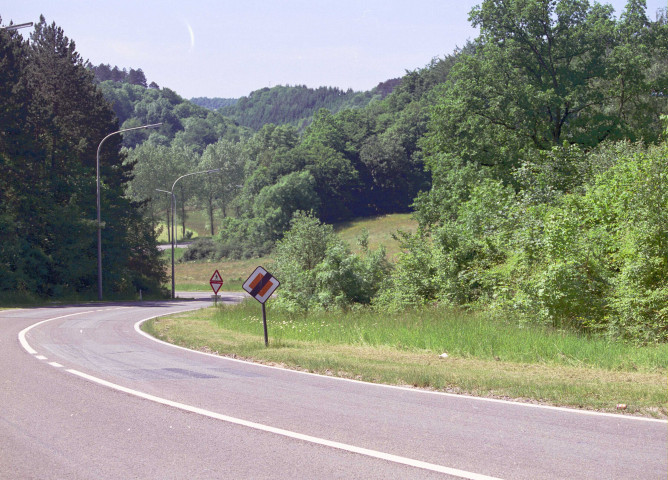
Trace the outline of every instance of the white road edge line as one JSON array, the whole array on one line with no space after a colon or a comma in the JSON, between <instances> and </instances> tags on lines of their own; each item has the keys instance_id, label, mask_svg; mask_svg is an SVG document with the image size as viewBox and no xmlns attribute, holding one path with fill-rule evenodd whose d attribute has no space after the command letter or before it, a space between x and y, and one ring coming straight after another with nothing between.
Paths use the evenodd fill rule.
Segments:
<instances>
[{"instance_id":1,"label":"white road edge line","mask_svg":"<svg viewBox=\"0 0 668 480\"><path fill-rule=\"evenodd\" d=\"M48 322L55 320L83 314L95 312L92 310L88 311L80 312L70 314L47 319L43 320L24 329L18 334L18 339L20 343L25 350L32 355L36 355L39 353L33 349L28 343L26 339L26 335L28 331L41 325ZM47 358L40 358L41 356L36 358L45 359Z\"/></svg>"},{"instance_id":2,"label":"white road edge line","mask_svg":"<svg viewBox=\"0 0 668 480\"><path fill-rule=\"evenodd\" d=\"M307 372L242 360L220 355L194 350L160 340L141 330L140 325L147 321L168 315L157 315L137 322L134 326L136 332L153 341L170 347L187 351L198 354L259 367L278 370L298 374L318 377L338 381L367 385L376 387L400 390L415 393L450 397L462 399L462 398L485 402L498 403L520 407L526 407L557 411L575 414L610 417L622 420L629 420L664 423L668 424L668 420L593 411L547 405L525 403L500 399L474 396L463 394L457 394L414 388L409 388L400 386L366 382L362 381Z\"/></svg>"},{"instance_id":3,"label":"white road edge line","mask_svg":"<svg viewBox=\"0 0 668 480\"><path fill-rule=\"evenodd\" d=\"M64 318L80 315L108 310L114 310L128 308L135 308L123 306L119 307L104 309L91 310L64 315L43 320L24 329L18 334L18 339L23 348L29 353L33 355L42 360L46 360L46 357L42 358L42 356L37 356L38 352L33 349L29 344L26 339L26 335L28 331L41 325L48 322Z\"/></svg>"},{"instance_id":4,"label":"white road edge line","mask_svg":"<svg viewBox=\"0 0 668 480\"><path fill-rule=\"evenodd\" d=\"M68 372L90 381L109 388L161 404L204 416L249 428L328 447L413 467L451 475L470 480L502 480L498 478L465 471L373 450L315 437L257 423L221 414L200 408L176 402L121 386L69 368Z\"/></svg>"}]
</instances>

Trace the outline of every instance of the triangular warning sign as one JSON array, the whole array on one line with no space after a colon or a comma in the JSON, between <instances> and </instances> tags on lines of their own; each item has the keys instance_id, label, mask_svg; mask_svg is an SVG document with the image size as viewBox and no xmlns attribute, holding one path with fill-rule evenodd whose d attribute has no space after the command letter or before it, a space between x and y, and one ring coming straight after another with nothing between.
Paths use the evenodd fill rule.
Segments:
<instances>
[{"instance_id":1,"label":"triangular warning sign","mask_svg":"<svg viewBox=\"0 0 668 480\"><path fill-rule=\"evenodd\" d=\"M214 292L216 295L221 288L223 284L223 281L221 276L218 270L216 270L214 274L212 276L210 280L210 284Z\"/></svg>"}]
</instances>

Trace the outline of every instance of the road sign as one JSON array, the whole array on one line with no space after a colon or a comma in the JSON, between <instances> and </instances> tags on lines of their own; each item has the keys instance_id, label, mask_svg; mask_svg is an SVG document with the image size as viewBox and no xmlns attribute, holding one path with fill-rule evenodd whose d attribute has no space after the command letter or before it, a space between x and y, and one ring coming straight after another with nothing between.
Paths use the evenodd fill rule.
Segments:
<instances>
[{"instance_id":1,"label":"road sign","mask_svg":"<svg viewBox=\"0 0 668 480\"><path fill-rule=\"evenodd\" d=\"M268 346L268 336L266 315L265 302L280 284L280 282L262 267L258 266L252 274L251 274L243 285L243 289L262 304L262 309L265 346Z\"/></svg>"},{"instance_id":2,"label":"road sign","mask_svg":"<svg viewBox=\"0 0 668 480\"><path fill-rule=\"evenodd\" d=\"M212 276L210 280L210 283L211 287L216 295L217 295L223 284L223 281L221 276L218 270L216 270Z\"/></svg>"},{"instance_id":3,"label":"road sign","mask_svg":"<svg viewBox=\"0 0 668 480\"><path fill-rule=\"evenodd\" d=\"M243 289L261 303L264 304L267 300L280 284L280 282L262 267L258 266L255 270L248 278L243 285Z\"/></svg>"}]
</instances>

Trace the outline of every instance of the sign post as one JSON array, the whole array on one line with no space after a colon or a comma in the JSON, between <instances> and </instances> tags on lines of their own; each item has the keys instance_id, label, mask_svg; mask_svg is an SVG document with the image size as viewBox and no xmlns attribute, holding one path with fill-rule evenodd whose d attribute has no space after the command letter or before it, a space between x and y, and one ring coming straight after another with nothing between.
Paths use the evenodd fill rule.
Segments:
<instances>
[{"instance_id":1,"label":"sign post","mask_svg":"<svg viewBox=\"0 0 668 480\"><path fill-rule=\"evenodd\" d=\"M222 288L223 282L221 275L217 269L212 276L210 280L210 285L214 293L215 299L215 303L217 304L218 295L218 291Z\"/></svg>"},{"instance_id":2,"label":"sign post","mask_svg":"<svg viewBox=\"0 0 668 480\"><path fill-rule=\"evenodd\" d=\"M243 289L247 292L254 298L262 304L262 309L264 332L265 346L268 346L268 334L267 327L265 303L267 300L280 284L280 282L262 267L258 266L255 270L248 278L243 285Z\"/></svg>"}]
</instances>

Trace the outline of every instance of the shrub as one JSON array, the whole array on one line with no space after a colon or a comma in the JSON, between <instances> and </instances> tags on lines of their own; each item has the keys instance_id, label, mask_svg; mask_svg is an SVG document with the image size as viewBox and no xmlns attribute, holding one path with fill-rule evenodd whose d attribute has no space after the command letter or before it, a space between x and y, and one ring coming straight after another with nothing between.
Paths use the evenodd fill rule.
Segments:
<instances>
[{"instance_id":1,"label":"shrub","mask_svg":"<svg viewBox=\"0 0 668 480\"><path fill-rule=\"evenodd\" d=\"M186 249L182 259L184 261L193 261L210 259L214 259L218 258L218 254L219 246L211 239L206 238L202 239L198 238L192 242L192 244Z\"/></svg>"},{"instance_id":2,"label":"shrub","mask_svg":"<svg viewBox=\"0 0 668 480\"><path fill-rule=\"evenodd\" d=\"M275 267L277 276L281 281L281 291L276 303L289 310L298 311L313 309L344 308L357 304L369 304L378 291L383 279L389 271L389 264L385 258L385 251L382 247L375 251L370 251L362 239L363 255L352 254L348 246L335 234L331 225L323 224L311 214L297 212L291 221L291 228L277 244L275 251Z\"/></svg>"}]
</instances>

